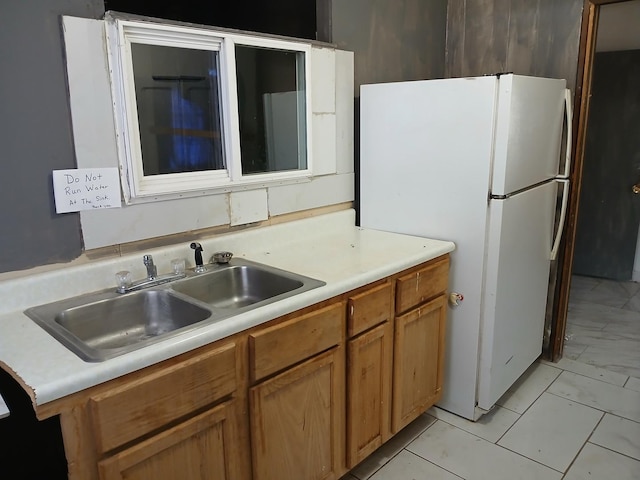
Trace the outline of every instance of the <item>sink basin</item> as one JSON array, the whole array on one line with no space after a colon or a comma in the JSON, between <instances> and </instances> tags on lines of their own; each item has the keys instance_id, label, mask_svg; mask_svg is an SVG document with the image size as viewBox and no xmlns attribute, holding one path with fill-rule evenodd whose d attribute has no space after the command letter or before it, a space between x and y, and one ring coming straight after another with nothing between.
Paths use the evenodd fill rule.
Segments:
<instances>
[{"instance_id":1,"label":"sink basin","mask_svg":"<svg viewBox=\"0 0 640 480\"><path fill-rule=\"evenodd\" d=\"M237 315L246 311L293 296L325 284L321 281L247 260L241 259L232 259L231 263L222 265L208 265L205 273L188 272L186 278L130 293L118 294L115 289L83 295L27 309L25 313L67 348L84 360L98 362L147 346L196 328Z\"/></svg>"},{"instance_id":2,"label":"sink basin","mask_svg":"<svg viewBox=\"0 0 640 480\"><path fill-rule=\"evenodd\" d=\"M177 282L171 287L176 291L218 308L225 309L238 309L268 300L272 300L281 295L303 287L305 283L299 276L295 277L287 273L250 265L235 265Z\"/></svg>"},{"instance_id":3,"label":"sink basin","mask_svg":"<svg viewBox=\"0 0 640 480\"><path fill-rule=\"evenodd\" d=\"M211 316L211 311L176 296L168 290L146 290L122 296L104 299L85 304L58 309L55 304L29 309L26 313L62 343L82 358L89 361L101 361L153 343L171 333L203 321Z\"/></svg>"}]
</instances>

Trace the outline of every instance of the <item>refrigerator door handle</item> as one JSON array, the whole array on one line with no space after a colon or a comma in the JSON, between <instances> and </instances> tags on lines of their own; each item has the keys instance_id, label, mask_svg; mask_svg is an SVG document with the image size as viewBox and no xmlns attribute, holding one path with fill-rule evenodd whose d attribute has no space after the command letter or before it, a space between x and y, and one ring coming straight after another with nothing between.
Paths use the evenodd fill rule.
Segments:
<instances>
[{"instance_id":1,"label":"refrigerator door handle","mask_svg":"<svg viewBox=\"0 0 640 480\"><path fill-rule=\"evenodd\" d=\"M568 178L570 174L571 163L572 145L572 107L571 90L567 88L565 91L565 103L566 125L567 133L566 138L565 159L564 172L558 176Z\"/></svg>"},{"instance_id":2,"label":"refrigerator door handle","mask_svg":"<svg viewBox=\"0 0 640 480\"><path fill-rule=\"evenodd\" d=\"M560 215L557 232L555 237L550 255L550 260L552 261L556 259L562 237L568 202L569 194L569 179L564 179L558 178L554 180L558 182L564 184Z\"/></svg>"}]
</instances>

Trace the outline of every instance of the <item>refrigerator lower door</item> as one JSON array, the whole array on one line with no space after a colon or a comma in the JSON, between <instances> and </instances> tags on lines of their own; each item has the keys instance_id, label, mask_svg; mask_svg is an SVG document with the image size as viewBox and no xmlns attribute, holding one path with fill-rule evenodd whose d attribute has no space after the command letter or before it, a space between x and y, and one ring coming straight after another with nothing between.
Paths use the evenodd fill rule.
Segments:
<instances>
[{"instance_id":1,"label":"refrigerator lower door","mask_svg":"<svg viewBox=\"0 0 640 480\"><path fill-rule=\"evenodd\" d=\"M480 409L489 410L507 390L541 354L549 278L554 208L558 187L556 182L552 181L501 200L491 200L489 206L489 224L482 313L477 403Z\"/></svg>"}]
</instances>

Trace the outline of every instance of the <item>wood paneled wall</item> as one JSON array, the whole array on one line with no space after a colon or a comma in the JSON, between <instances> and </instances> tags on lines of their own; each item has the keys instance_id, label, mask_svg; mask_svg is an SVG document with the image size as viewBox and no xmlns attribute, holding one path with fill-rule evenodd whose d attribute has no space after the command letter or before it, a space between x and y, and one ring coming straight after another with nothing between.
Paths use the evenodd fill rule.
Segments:
<instances>
[{"instance_id":1,"label":"wood paneled wall","mask_svg":"<svg viewBox=\"0 0 640 480\"><path fill-rule=\"evenodd\" d=\"M504 72L512 72L517 74L561 78L565 78L569 87L575 92L581 20L583 0L449 0L448 4L445 76L449 77L472 76Z\"/></svg>"},{"instance_id":2,"label":"wood paneled wall","mask_svg":"<svg viewBox=\"0 0 640 480\"><path fill-rule=\"evenodd\" d=\"M331 40L340 48L354 52L355 97L359 97L359 85L366 83L371 83L438 78L444 77L447 0L331 0Z\"/></svg>"}]
</instances>

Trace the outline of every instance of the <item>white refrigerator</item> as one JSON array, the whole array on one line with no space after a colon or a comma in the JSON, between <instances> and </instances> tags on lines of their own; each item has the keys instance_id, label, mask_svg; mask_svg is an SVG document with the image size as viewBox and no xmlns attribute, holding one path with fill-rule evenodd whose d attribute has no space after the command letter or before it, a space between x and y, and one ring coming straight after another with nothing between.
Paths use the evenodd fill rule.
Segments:
<instances>
[{"instance_id":1,"label":"white refrigerator","mask_svg":"<svg viewBox=\"0 0 640 480\"><path fill-rule=\"evenodd\" d=\"M360 100L360 226L370 228L452 241L457 245L451 257L444 386L440 408L475 421L490 408L541 354L549 277L550 263L558 248L567 204L570 148L561 160L563 125L571 125L570 96L564 80L503 74L490 76L362 85ZM566 127L566 146L571 144L570 129Z\"/></svg>"}]
</instances>

